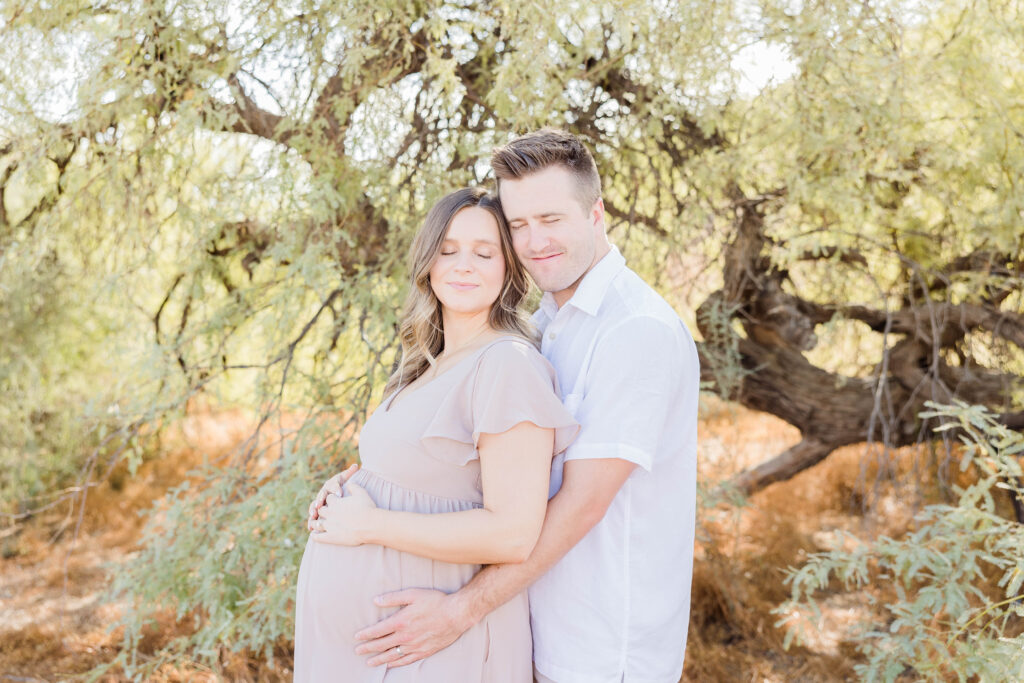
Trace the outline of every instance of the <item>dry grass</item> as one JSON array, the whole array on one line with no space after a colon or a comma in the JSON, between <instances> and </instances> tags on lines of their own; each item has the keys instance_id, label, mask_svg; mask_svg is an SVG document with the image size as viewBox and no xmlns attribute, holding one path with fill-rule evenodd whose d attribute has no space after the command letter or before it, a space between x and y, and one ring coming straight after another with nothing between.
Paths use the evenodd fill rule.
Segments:
<instances>
[{"instance_id":1,"label":"dry grass","mask_svg":"<svg viewBox=\"0 0 1024 683\"><path fill-rule=\"evenodd\" d=\"M141 514L204 460L226 456L251 433L255 421L240 411L206 412L191 416L166 432L161 442L160 455L144 463L133 477L116 470L108 480L89 493L82 526L75 537L75 511L71 507L31 521L7 538L0 582L0 680L56 681L75 676L114 659L121 643L121 632L108 630L122 606L101 603L100 598L112 574L136 551L144 521ZM289 653L283 652L278 671L243 655L225 653L219 675L199 665L163 666L152 680L172 681L235 680L288 680ZM154 626L139 650L150 655L176 636L185 634L188 628L168 616ZM106 680L117 680L121 677L112 673Z\"/></svg>"},{"instance_id":2,"label":"dry grass","mask_svg":"<svg viewBox=\"0 0 1024 683\"><path fill-rule=\"evenodd\" d=\"M810 553L836 548L842 531L866 538L882 534L898 538L910 528L915 513L924 505L945 498L951 484L964 484L971 477L926 447L889 450L862 444L837 450L822 463L785 482L774 484L751 497L744 508L723 505L705 510L699 524L690 631L684 681L855 681L853 666L858 658L855 642L857 623L873 616L868 607L867 590L857 593L838 590L818 601L823 616L804 647L782 648L785 631L774 626L780 617L771 611L790 595L784 582L785 568L800 565ZM700 427L700 478L708 487L779 453L800 440L796 429L769 415L706 399ZM876 600L888 597L877 585L868 589Z\"/></svg>"},{"instance_id":3,"label":"dry grass","mask_svg":"<svg viewBox=\"0 0 1024 683\"><path fill-rule=\"evenodd\" d=\"M754 495L742 509L723 504L703 512L694 573L691 625L684 681L853 681L854 648L850 626L865 615L865 599L839 591L821 601L824 617L807 647L785 650L771 610L789 595L783 581L785 567L800 564L807 554L834 546L838 530L897 535L907 528L919 506L943 495L934 456L919 448L886 453L862 445L839 450L818 466ZM146 462L134 476L117 475L90 494L83 526L76 539L64 513L37 519L2 538L6 551L0 569L0 680L63 680L112 660L119 650L120 632L107 630L121 606L102 604L99 598L110 577L136 549L143 521L139 515L205 458L214 459L228 453L247 437L254 424L251 416L237 411L202 412L183 421L163 439L160 456ZM700 435L701 479L705 482L720 481L785 449L800 437L794 429L772 417L711 400L705 402ZM272 667L258 657L223 651L217 672L196 663L161 666L154 681L289 680L289 643L280 643ZM153 627L140 649L150 655L188 628L168 616ZM124 678L112 671L107 680Z\"/></svg>"}]
</instances>

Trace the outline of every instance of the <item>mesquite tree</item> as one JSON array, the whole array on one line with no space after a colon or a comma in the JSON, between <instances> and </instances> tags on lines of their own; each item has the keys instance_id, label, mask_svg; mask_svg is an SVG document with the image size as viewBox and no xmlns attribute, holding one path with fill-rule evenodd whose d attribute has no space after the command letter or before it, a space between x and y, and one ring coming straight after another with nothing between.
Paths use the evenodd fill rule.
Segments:
<instances>
[{"instance_id":1,"label":"mesquite tree","mask_svg":"<svg viewBox=\"0 0 1024 683\"><path fill-rule=\"evenodd\" d=\"M778 136L755 162L762 175L734 192L735 227L723 256L723 287L701 304L704 311L728 310L744 334L733 342L746 373L733 395L746 406L773 413L801 429L802 441L775 458L739 476L736 483L749 493L815 464L839 446L869 440L896 447L934 438L937 419L920 419L926 401L949 403L953 398L994 408L1004 425L1024 429L1021 379L1024 374L1024 324L1021 276L1024 271L1024 204L1017 189L1022 178L1021 71L1003 67L1002 56L1021 47L1020 18L1012 4L993 3L981 12L951 3L918 16L909 8L831 5L778 23L801 67L798 75L771 94L776 118L761 125ZM862 342L809 354L820 343L816 329L829 335L838 325ZM716 329L705 324L702 329L713 342Z\"/></svg>"}]
</instances>

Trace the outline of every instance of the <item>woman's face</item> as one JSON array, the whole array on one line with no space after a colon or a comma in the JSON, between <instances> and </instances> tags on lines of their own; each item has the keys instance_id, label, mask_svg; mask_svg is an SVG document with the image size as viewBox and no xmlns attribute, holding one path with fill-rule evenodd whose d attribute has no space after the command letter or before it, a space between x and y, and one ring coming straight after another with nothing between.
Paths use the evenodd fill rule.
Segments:
<instances>
[{"instance_id":1,"label":"woman's face","mask_svg":"<svg viewBox=\"0 0 1024 683\"><path fill-rule=\"evenodd\" d=\"M497 221L489 211L476 207L468 207L459 211L452 220L437 257L429 272L431 288L442 304L447 314L475 315L481 313L488 313L502 290L506 267L502 252Z\"/></svg>"}]
</instances>

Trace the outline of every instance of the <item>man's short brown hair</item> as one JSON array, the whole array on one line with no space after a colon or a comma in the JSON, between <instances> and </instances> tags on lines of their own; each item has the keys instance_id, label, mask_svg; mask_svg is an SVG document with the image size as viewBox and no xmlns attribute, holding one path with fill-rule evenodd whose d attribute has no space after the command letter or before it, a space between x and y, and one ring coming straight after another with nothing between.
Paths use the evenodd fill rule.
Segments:
<instances>
[{"instance_id":1,"label":"man's short brown hair","mask_svg":"<svg viewBox=\"0 0 1024 683\"><path fill-rule=\"evenodd\" d=\"M544 128L523 135L494 150L491 157L491 163L499 190L502 179L519 179L554 165L562 166L572 174L577 183L577 199L587 212L601 196L601 184L594 159L584 144L573 134L555 128Z\"/></svg>"}]
</instances>

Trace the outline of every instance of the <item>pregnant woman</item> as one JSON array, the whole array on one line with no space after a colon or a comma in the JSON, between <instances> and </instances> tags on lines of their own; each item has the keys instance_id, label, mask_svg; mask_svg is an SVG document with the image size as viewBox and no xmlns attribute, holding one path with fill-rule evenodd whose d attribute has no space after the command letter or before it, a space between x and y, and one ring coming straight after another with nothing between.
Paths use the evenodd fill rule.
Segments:
<instances>
[{"instance_id":1,"label":"pregnant woman","mask_svg":"<svg viewBox=\"0 0 1024 683\"><path fill-rule=\"evenodd\" d=\"M366 423L358 440L362 466L345 484L343 497L330 495L315 521L298 576L295 646L295 681L525 683L532 681L532 654L527 597L523 592L432 657L399 668L369 667L355 651L354 632L392 613L374 605L375 595L404 588L433 588L452 593L466 583L485 564L524 561L539 536L546 508L551 458L573 439L579 427L558 399L554 370L536 349L519 305L528 290L527 275L512 251L510 236L497 200L480 189L463 189L444 197L431 209L411 248L411 288L400 327L402 362L385 388L383 401Z\"/></svg>"}]
</instances>

